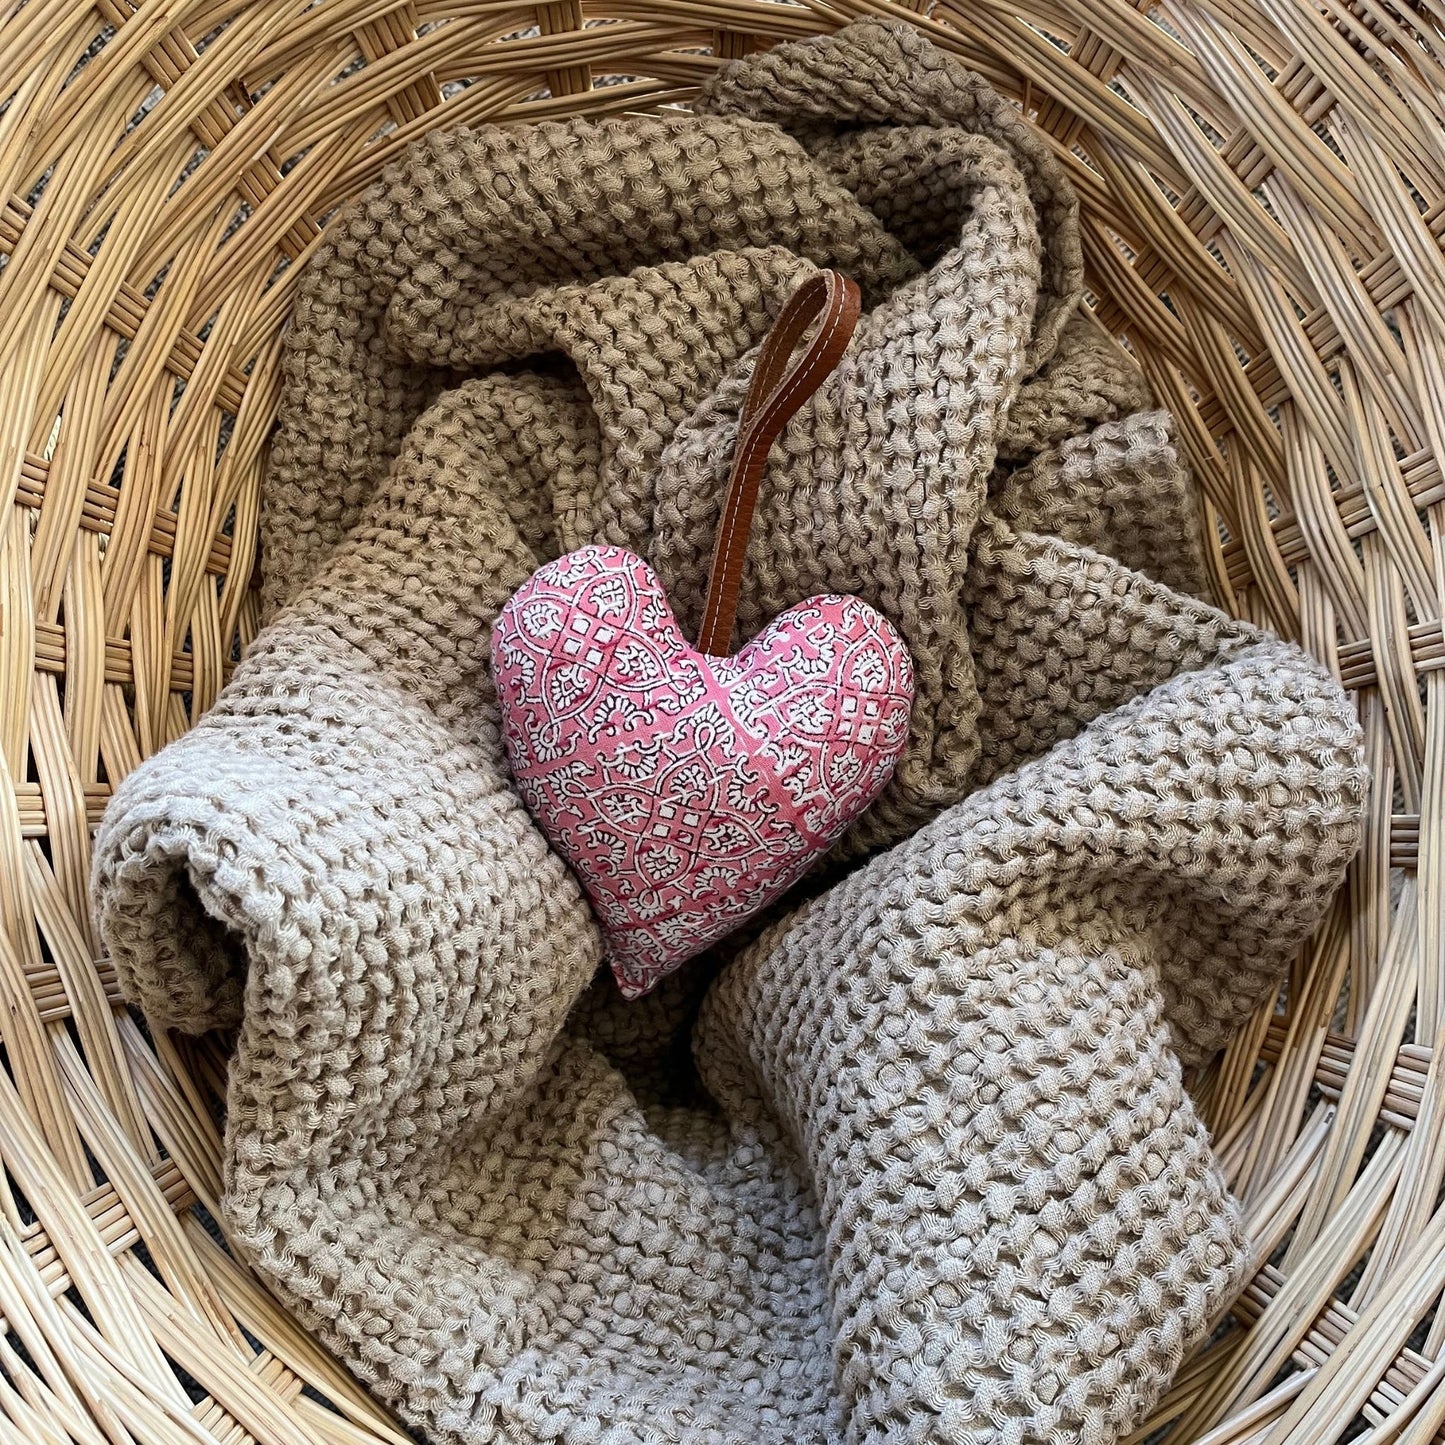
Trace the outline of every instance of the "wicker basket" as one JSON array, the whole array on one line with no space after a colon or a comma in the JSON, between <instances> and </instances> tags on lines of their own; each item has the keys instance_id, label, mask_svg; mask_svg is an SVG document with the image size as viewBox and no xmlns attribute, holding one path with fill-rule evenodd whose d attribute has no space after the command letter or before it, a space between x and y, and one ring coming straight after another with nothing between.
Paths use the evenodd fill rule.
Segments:
<instances>
[{"instance_id":1,"label":"wicker basket","mask_svg":"<svg viewBox=\"0 0 1445 1445\"><path fill-rule=\"evenodd\" d=\"M991 0L919 14L883 0L567 0L515 7L504 0L27 0L0 29L0 488L0 965L5 1063L0 1082L0 1441L403 1442L406 1438L216 1242L224 1042L150 1036L121 1005L86 912L89 835L114 781L206 710L256 626L255 519L278 389L279 339L298 273L328 216L426 128L681 104L716 60L871 12L905 16L1019 102L1053 141L1085 200L1084 240L1097 316L1130 345L1177 420L1219 540L1212 559L1218 590L1239 613L1302 640L1357 696L1375 780L1364 850L1333 915L1293 972L1286 1012L1266 1010L1196 1085L1254 1239L1256 1271L1225 1333L1187 1365L1145 1433L1174 1421L1178 1440L1423 1442L1445 1437L1445 1209L1445 1086L1435 1050L1445 1018L1445 547L1435 541L1445 519L1445 74L1441 0Z\"/></svg>"}]
</instances>

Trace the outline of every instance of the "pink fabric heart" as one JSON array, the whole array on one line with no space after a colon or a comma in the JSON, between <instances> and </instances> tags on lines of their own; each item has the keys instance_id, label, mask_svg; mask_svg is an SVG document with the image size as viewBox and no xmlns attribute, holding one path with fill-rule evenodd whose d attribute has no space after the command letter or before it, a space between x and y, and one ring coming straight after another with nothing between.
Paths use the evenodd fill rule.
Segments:
<instances>
[{"instance_id":1,"label":"pink fabric heart","mask_svg":"<svg viewBox=\"0 0 1445 1445\"><path fill-rule=\"evenodd\" d=\"M609 960L625 996L639 997L686 960L728 933L796 882L888 782L906 741L913 690L912 661L892 625L860 598L818 596L785 611L734 657L705 656L688 645L651 567L619 547L590 546L546 564L504 606L495 627L491 654L506 746L515 782L533 816L583 885L606 937Z\"/></svg>"}]
</instances>

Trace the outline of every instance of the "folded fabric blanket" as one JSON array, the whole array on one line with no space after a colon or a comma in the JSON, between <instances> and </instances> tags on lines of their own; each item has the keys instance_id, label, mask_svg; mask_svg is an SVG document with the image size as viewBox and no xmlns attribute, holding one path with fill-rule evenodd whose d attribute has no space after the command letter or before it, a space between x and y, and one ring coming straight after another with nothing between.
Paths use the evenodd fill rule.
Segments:
<instances>
[{"instance_id":1,"label":"folded fabric blanket","mask_svg":"<svg viewBox=\"0 0 1445 1445\"><path fill-rule=\"evenodd\" d=\"M1084 314L1076 200L1048 146L982 83L906 28L865 24L725 66L690 114L432 135L332 225L299 291L263 520L266 626L208 717L119 785L96 842L97 919L127 992L157 1026L240 1028L229 1083L225 1212L231 1237L298 1315L409 1421L438 1442L1107 1442L1138 1423L1242 1275L1241 1226L1180 1077L1271 996L1354 850L1365 774L1350 706L1315 662L1203 603L1197 523L1169 427L1128 358ZM619 1002L581 894L508 785L487 658L497 608L543 559L593 540L631 547L657 568L686 627L696 627L736 420L758 341L799 280L823 264L857 278L868 307L848 355L773 451L743 590L740 636L812 592L861 594L900 628L918 673L911 736L896 777L806 896L633 1006Z\"/></svg>"}]
</instances>

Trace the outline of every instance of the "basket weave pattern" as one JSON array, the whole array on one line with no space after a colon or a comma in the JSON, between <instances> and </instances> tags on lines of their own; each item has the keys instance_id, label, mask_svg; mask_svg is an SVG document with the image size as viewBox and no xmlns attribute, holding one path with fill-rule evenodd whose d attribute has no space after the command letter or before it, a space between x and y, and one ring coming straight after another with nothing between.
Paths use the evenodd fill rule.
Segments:
<instances>
[{"instance_id":1,"label":"basket weave pattern","mask_svg":"<svg viewBox=\"0 0 1445 1445\"><path fill-rule=\"evenodd\" d=\"M85 906L91 831L115 782L207 709L257 626L256 501L278 394L280 335L300 269L332 212L435 124L509 123L682 104L718 60L873 14L908 18L1017 102L1051 139L1083 199L1085 253L1097 317L1127 342L1176 420L1204 499L1215 589L1233 611L1307 645L1356 693L1374 779L1363 851L1330 920L1297 963L1283 1012L1265 1009L1194 1085L1254 1241L1253 1275L1222 1337L1188 1364L1149 1426L1214 1445L1445 1439L1445 1237L1442 1049L1445 1045L1445 546L1445 254L1445 12L1435 0L1309 4L1296 0L1034 0L913 11L887 1L623 0L522 5L383 0L28 1L0 26L0 805L0 1441L405 1442L405 1437L216 1241L227 1041L149 1035L121 1005Z\"/></svg>"}]
</instances>

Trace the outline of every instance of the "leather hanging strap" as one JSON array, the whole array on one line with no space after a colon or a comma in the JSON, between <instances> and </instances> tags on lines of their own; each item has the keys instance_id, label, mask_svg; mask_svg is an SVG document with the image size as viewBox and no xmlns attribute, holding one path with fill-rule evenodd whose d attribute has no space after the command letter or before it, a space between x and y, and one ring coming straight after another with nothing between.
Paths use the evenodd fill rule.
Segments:
<instances>
[{"instance_id":1,"label":"leather hanging strap","mask_svg":"<svg viewBox=\"0 0 1445 1445\"><path fill-rule=\"evenodd\" d=\"M842 357L862 311L859 288L836 270L823 270L808 279L791 297L764 340L740 417L738 440L720 519L697 649L707 655L724 656L729 650L759 487L771 447L792 416L817 389ZM794 365L787 365L802 337L815 320L820 320L815 335Z\"/></svg>"}]
</instances>

